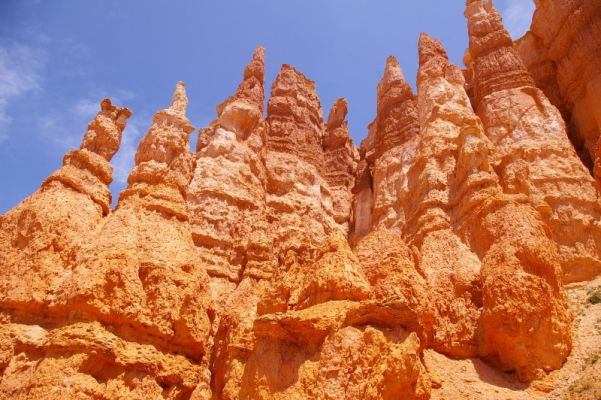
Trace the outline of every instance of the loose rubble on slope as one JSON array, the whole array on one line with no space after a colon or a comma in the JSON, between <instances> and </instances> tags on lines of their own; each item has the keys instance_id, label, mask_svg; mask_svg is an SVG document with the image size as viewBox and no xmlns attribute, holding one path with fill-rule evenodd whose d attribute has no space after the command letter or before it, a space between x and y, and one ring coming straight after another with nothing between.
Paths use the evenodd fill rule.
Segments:
<instances>
[{"instance_id":1,"label":"loose rubble on slope","mask_svg":"<svg viewBox=\"0 0 601 400\"><path fill-rule=\"evenodd\" d=\"M50 175L36 192L0 218L0 399L337 399L599 399L601 395L601 141L598 145L601 128L601 4L594 0L538 0L531 31L514 44L490 0L468 0L466 6L469 40L464 71L450 62L442 43L423 33L418 42L419 67L415 94L394 57L388 57L377 91L377 113L361 146L353 144L346 120L350 108L345 99L336 99L325 120L315 83L291 66L283 65L274 82L265 108L265 49L257 48L235 93L217 107L215 121L199 130L196 152L190 152L188 138L194 129L185 115L188 104L184 83L178 83L170 106L156 113L146 136L141 140L127 185L111 210L112 160L131 112L104 99L79 148L66 153L62 167Z\"/></svg>"}]
</instances>

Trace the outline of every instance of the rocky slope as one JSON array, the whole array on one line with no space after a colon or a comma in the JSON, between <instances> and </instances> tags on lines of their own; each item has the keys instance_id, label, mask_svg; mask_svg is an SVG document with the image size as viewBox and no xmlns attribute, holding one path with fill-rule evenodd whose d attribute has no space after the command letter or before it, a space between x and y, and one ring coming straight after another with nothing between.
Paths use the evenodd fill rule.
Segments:
<instances>
[{"instance_id":1,"label":"rocky slope","mask_svg":"<svg viewBox=\"0 0 601 400\"><path fill-rule=\"evenodd\" d=\"M315 83L290 65L283 65L265 102L265 50L259 46L245 69L237 91L216 108L216 120L199 130L195 154L189 150L188 136L194 131L185 114L188 102L183 83L178 83L170 106L157 113L135 156L135 165L115 207L111 209L112 160L131 112L104 99L79 148L66 153L62 167L45 180L39 190L0 218L0 396L4 399L430 399L597 399L601 389L601 237L599 189L587 167L587 153L594 161L599 117L597 103L599 5L593 1L539 0L531 31L514 45L491 1L469 0L466 6L469 40L465 71L451 64L441 42L425 34L419 38L417 92L407 83L397 59L388 57L377 91L377 115L359 149L353 144L346 120L349 109L346 99L336 99L325 120Z\"/></svg>"}]
</instances>

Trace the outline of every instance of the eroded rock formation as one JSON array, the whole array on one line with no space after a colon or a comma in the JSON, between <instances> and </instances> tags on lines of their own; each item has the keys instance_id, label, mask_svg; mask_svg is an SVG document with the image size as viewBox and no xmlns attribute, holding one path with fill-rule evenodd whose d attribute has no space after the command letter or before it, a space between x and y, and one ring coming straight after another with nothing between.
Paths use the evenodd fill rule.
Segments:
<instances>
[{"instance_id":1,"label":"eroded rock formation","mask_svg":"<svg viewBox=\"0 0 601 400\"><path fill-rule=\"evenodd\" d=\"M470 40L470 67L475 96L475 108L484 125L486 134L494 145L496 160L493 164L500 178L503 190L508 193L521 193L527 195L530 201L545 218L554 240L560 245L561 262L566 282L589 279L601 272L601 231L598 223L601 212L598 192L594 181L589 172L578 157L567 135L564 121L557 108L552 105L542 91L536 87L502 23L500 16L489 1L472 1L466 9Z\"/></svg>"},{"instance_id":2,"label":"eroded rock formation","mask_svg":"<svg viewBox=\"0 0 601 400\"><path fill-rule=\"evenodd\" d=\"M170 107L158 112L139 146L127 186L111 210L111 158L118 149L130 111L103 101L78 150L67 152L62 167L47 178L40 189L0 219L0 398L249 399L440 399L464 384L440 379L440 363L454 366L464 360L489 371L514 372L516 377L537 387L554 386L552 371L561 369L572 348L572 317L563 283L590 280L601 274L601 208L597 186L575 150L580 142L589 153L594 146L598 71L595 59L585 66L583 48L596 58L599 40L589 40L598 25L598 5L591 1L538 1L532 31L514 45L490 0L469 0L466 9L470 40L465 71L450 63L442 43L423 33L418 44L419 66L416 95L393 57L389 57L377 89L377 113L359 149L354 146L346 120L350 104L337 98L325 121L315 83L291 66L284 65L274 81L265 111L265 49L257 48L235 93L218 106L216 120L199 131L195 155L189 149L188 136L194 129L185 115L188 101L183 83L178 83ZM485 395L476 390L468 398L506 398ZM500 375L486 384L510 378Z\"/></svg>"},{"instance_id":3,"label":"eroded rock formation","mask_svg":"<svg viewBox=\"0 0 601 400\"><path fill-rule=\"evenodd\" d=\"M537 0L536 9L530 30L517 47L538 85L555 105L565 114L571 138L577 150L588 165L596 159L595 150L601 131L601 112L599 111L601 102L601 43L597 40L601 26L601 4L593 0L573 0L569 1L551 0Z\"/></svg>"}]
</instances>

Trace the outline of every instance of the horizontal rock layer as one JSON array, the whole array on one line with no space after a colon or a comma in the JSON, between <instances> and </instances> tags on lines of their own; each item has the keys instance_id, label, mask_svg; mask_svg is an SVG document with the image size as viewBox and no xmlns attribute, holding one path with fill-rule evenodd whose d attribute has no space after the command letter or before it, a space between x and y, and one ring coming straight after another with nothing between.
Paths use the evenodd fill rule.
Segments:
<instances>
[{"instance_id":1,"label":"horizontal rock layer","mask_svg":"<svg viewBox=\"0 0 601 400\"><path fill-rule=\"evenodd\" d=\"M188 135L194 130L185 114L188 103L184 83L178 83L170 107L157 112L136 153L134 167L114 209L111 204L112 157L118 149L129 112L104 99L79 148L66 153L62 167L45 179L40 189L0 219L0 398L252 399L429 399L444 384L454 391L462 382L444 382L426 365L449 358L489 364L488 370L514 372L518 380L535 381L560 368L572 350L572 318L563 283L590 281L601 274L601 207L597 185L586 167L583 149L594 159L599 117L596 105L598 3L590 1L538 1L531 32L514 45L491 1L469 0L466 9L469 37L465 71L451 64L442 43L423 33L418 42L417 94L407 82L395 57L389 57L377 89L376 116L359 148L353 144L346 119L350 106L344 98L335 100L325 121L315 83L291 66L283 65L274 82L265 108L265 49L257 48L234 94L216 107L216 120L199 130L196 153L189 151ZM590 66L584 62L583 49L591 54Z\"/></svg>"}]
</instances>

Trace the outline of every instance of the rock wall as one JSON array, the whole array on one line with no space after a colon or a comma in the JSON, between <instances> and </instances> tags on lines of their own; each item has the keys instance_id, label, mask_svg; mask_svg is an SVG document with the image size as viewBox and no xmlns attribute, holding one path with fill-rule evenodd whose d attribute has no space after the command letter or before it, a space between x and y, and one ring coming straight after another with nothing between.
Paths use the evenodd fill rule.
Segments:
<instances>
[{"instance_id":1,"label":"rock wall","mask_svg":"<svg viewBox=\"0 0 601 400\"><path fill-rule=\"evenodd\" d=\"M418 42L419 65L416 94L407 82L395 57L389 57L377 89L377 113L360 148L354 146L346 120L350 107L345 99L336 99L325 121L315 83L289 65L281 66L265 108L265 49L257 48L235 93L218 106L216 120L199 130L196 153L189 151L188 135L194 130L185 114L188 102L183 83L178 83L170 106L157 113L136 154L134 167L114 209L110 206L111 158L117 152L130 110L103 101L78 150L67 152L62 167L48 177L37 191L0 219L0 398L247 399L429 399L445 384L427 364L450 357L510 373L534 386L549 384L572 350L572 317L563 283L589 281L601 274L601 206L595 181L577 154L578 138L589 145L595 113L595 67L583 65L580 46L594 53L599 41L589 40L598 20L597 3L538 1L532 31L514 45L490 1L469 0L466 9L469 37L465 71L450 63L442 43L423 33Z\"/></svg>"},{"instance_id":2,"label":"rock wall","mask_svg":"<svg viewBox=\"0 0 601 400\"><path fill-rule=\"evenodd\" d=\"M502 23L499 15L489 1L474 1L468 5L466 12L470 39L470 67L475 96L475 108L484 125L486 134L493 143L497 159L494 163L504 191L508 193L521 193L527 195L532 203L545 218L554 240L560 245L561 262L566 282L588 279L598 274L601 269L600 228L598 223L601 212L598 193L594 180L577 155L567 136L565 124L557 108L552 105L542 91L536 87Z\"/></svg>"},{"instance_id":3,"label":"rock wall","mask_svg":"<svg viewBox=\"0 0 601 400\"><path fill-rule=\"evenodd\" d=\"M530 30L518 43L517 49L524 60L539 87L543 90L549 99L565 116L571 139L587 166L592 167L592 163L597 160L595 151L601 132L601 112L599 111L601 102L601 43L597 40L601 27L601 4L593 0L537 0L535 12Z\"/></svg>"}]
</instances>

